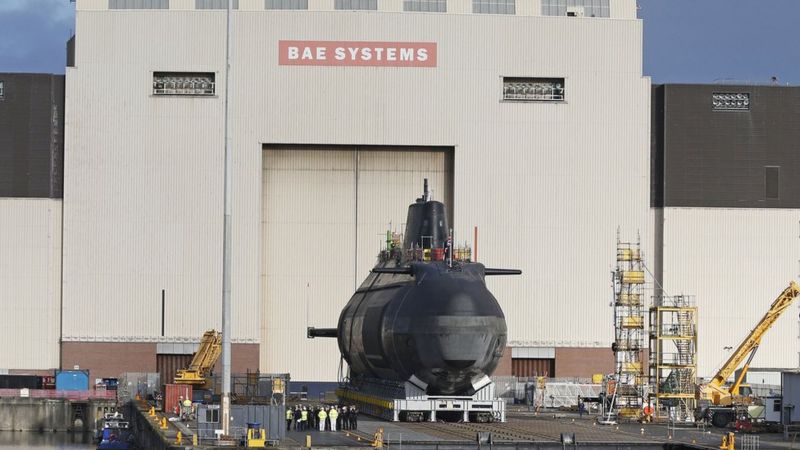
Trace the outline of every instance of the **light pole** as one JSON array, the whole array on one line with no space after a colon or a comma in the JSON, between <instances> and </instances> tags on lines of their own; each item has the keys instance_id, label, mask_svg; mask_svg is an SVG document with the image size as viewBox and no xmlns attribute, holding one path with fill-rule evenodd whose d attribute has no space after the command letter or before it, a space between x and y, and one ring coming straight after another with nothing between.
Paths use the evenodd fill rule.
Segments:
<instances>
[{"instance_id":1,"label":"light pole","mask_svg":"<svg viewBox=\"0 0 800 450\"><path fill-rule=\"evenodd\" d=\"M228 437L230 430L230 395L231 373L231 305L230 291L231 277L231 199L232 159L230 145L230 122L229 117L230 83L231 11L231 4L233 0L226 0L226 39L225 60L224 125L224 151L225 155L224 174L224 227L223 256L223 288L222 311L222 357L223 371L221 407L222 411L222 427L224 435Z\"/></svg>"}]
</instances>

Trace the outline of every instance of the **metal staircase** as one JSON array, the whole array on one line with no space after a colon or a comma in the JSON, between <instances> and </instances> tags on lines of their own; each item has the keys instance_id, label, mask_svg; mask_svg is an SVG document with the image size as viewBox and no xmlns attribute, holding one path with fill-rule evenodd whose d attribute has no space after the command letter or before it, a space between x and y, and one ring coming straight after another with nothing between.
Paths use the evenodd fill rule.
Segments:
<instances>
[{"instance_id":1,"label":"metal staircase","mask_svg":"<svg viewBox=\"0 0 800 450\"><path fill-rule=\"evenodd\" d=\"M693 297L681 295L672 297L667 296L655 298L650 311L650 381L654 388L655 406L656 417L677 422L690 422L694 420L696 377L696 347L697 343L696 310Z\"/></svg>"}]
</instances>

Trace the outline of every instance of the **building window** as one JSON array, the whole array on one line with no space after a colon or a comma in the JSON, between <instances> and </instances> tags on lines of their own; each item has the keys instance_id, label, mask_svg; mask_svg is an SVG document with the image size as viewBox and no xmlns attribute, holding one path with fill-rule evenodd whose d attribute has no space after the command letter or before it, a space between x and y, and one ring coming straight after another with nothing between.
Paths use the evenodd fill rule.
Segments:
<instances>
[{"instance_id":1,"label":"building window","mask_svg":"<svg viewBox=\"0 0 800 450\"><path fill-rule=\"evenodd\" d=\"M377 0L335 0L335 10L377 10Z\"/></svg>"},{"instance_id":2,"label":"building window","mask_svg":"<svg viewBox=\"0 0 800 450\"><path fill-rule=\"evenodd\" d=\"M404 0L404 11L438 12L447 12L446 0Z\"/></svg>"},{"instance_id":3,"label":"building window","mask_svg":"<svg viewBox=\"0 0 800 450\"><path fill-rule=\"evenodd\" d=\"M782 406L782 400L780 399L775 399L773 405L773 412L781 412Z\"/></svg>"},{"instance_id":4,"label":"building window","mask_svg":"<svg viewBox=\"0 0 800 450\"><path fill-rule=\"evenodd\" d=\"M589 17L610 17L610 11L609 0L542 0L542 15L549 16Z\"/></svg>"},{"instance_id":5,"label":"building window","mask_svg":"<svg viewBox=\"0 0 800 450\"><path fill-rule=\"evenodd\" d=\"M274 9L297 10L308 10L308 0L265 0L265 9Z\"/></svg>"},{"instance_id":6,"label":"building window","mask_svg":"<svg viewBox=\"0 0 800 450\"><path fill-rule=\"evenodd\" d=\"M750 93L712 93L712 110L719 111L748 111L750 108Z\"/></svg>"},{"instance_id":7,"label":"building window","mask_svg":"<svg viewBox=\"0 0 800 450\"><path fill-rule=\"evenodd\" d=\"M4 81L2 80L0 80L0 99L3 99L4 97Z\"/></svg>"},{"instance_id":8,"label":"building window","mask_svg":"<svg viewBox=\"0 0 800 450\"><path fill-rule=\"evenodd\" d=\"M170 9L169 0L108 0L108 8L111 9Z\"/></svg>"},{"instance_id":9,"label":"building window","mask_svg":"<svg viewBox=\"0 0 800 450\"><path fill-rule=\"evenodd\" d=\"M780 166L765 166L765 197L768 199L779 199L779 176Z\"/></svg>"},{"instance_id":10,"label":"building window","mask_svg":"<svg viewBox=\"0 0 800 450\"><path fill-rule=\"evenodd\" d=\"M205 410L205 423L219 423L219 409L215 408L210 408Z\"/></svg>"},{"instance_id":11,"label":"building window","mask_svg":"<svg viewBox=\"0 0 800 450\"><path fill-rule=\"evenodd\" d=\"M492 14L516 14L515 5L515 0L473 0L473 13Z\"/></svg>"},{"instance_id":12,"label":"building window","mask_svg":"<svg viewBox=\"0 0 800 450\"><path fill-rule=\"evenodd\" d=\"M512 101L563 101L565 98L565 82L564 78L534 78L512 77L503 77L503 100Z\"/></svg>"},{"instance_id":13,"label":"building window","mask_svg":"<svg viewBox=\"0 0 800 450\"><path fill-rule=\"evenodd\" d=\"M201 96L209 96L215 94L215 73L174 72L153 72L153 95L178 95Z\"/></svg>"},{"instance_id":14,"label":"building window","mask_svg":"<svg viewBox=\"0 0 800 450\"><path fill-rule=\"evenodd\" d=\"M228 0L195 0L195 9L227 9ZM232 3L231 9L239 9L239 0L232 0L231 5Z\"/></svg>"}]
</instances>

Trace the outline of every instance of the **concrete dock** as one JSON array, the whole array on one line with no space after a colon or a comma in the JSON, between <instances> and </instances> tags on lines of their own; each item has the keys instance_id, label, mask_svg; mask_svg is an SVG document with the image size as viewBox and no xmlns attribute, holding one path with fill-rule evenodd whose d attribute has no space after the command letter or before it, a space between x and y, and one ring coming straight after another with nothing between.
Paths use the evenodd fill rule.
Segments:
<instances>
[{"instance_id":1,"label":"concrete dock","mask_svg":"<svg viewBox=\"0 0 800 450\"><path fill-rule=\"evenodd\" d=\"M413 450L449 450L487 448L487 443L479 446L476 441L478 433L491 433L493 443L490 447L522 450L575 448L588 449L718 449L725 430L689 426L681 427L669 427L664 424L625 423L611 426L597 424L594 416L579 416L573 413L532 413L510 410L507 423L480 424L474 423L414 423L388 422L362 415L359 419L359 429L355 431L287 431L285 439L278 443L277 448L292 449L306 448L307 437L311 439L311 448L361 449L371 447L377 430L383 428L383 447ZM232 448L201 441L196 448L191 445L194 432L189 423L169 421L170 414L165 415L158 413L155 418L148 417L148 406L141 401L135 408L138 415L136 427L142 435L149 435L142 443L144 448L161 449L210 449ZM781 434L744 435L736 432L737 448L770 449L791 449L792 441L784 441ZM576 437L573 445L562 444L562 435ZM158 424L163 417L167 417L167 428L162 430ZM175 443L178 431L183 435L182 445Z\"/></svg>"}]
</instances>

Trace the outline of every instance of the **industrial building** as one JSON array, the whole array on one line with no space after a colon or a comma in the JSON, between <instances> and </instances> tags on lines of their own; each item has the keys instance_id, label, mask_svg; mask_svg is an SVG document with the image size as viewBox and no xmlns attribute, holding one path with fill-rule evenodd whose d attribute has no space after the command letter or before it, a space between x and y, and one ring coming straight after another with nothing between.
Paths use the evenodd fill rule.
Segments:
<instances>
[{"instance_id":1,"label":"industrial building","mask_svg":"<svg viewBox=\"0 0 800 450\"><path fill-rule=\"evenodd\" d=\"M653 87L651 203L653 207L655 252L651 264L668 295L691 294L696 297L698 310L698 375L711 376L767 311L771 303L800 271L800 181L792 175L800 168L797 153L800 132L795 125L800 117L800 88L774 85L671 85ZM763 340L751 366L798 367L798 307L793 305L791 314L783 314Z\"/></svg>"},{"instance_id":2,"label":"industrial building","mask_svg":"<svg viewBox=\"0 0 800 450\"><path fill-rule=\"evenodd\" d=\"M340 355L333 340L306 340L306 326L335 327L340 311L372 267L387 230L402 231L408 201L418 195L423 178L430 178L434 197L447 205L456 243L467 243L486 266L520 268L524 276L487 280L507 317L509 343L496 375L579 377L614 370L611 274L615 264L617 231L626 240L640 239L645 261L666 290L697 294L700 313L700 375L710 375L724 345L733 345L797 271L797 213L790 176L791 122L799 104L797 88L652 85L642 73L642 26L633 0L237 0L232 15L230 105L233 178L232 354L234 371L290 372L295 381L336 381ZM186 361L206 328L220 328L222 279L225 29L225 0L76 0L76 35L71 42L65 79L63 201L57 188L40 203L12 191L0 200L0 215L11 233L0 233L3 329L21 343L1 357L0 368L27 371L79 366L99 377L126 372L170 372ZM797 323L784 317L757 357L758 366L794 366L797 356L775 350L796 343ZM712 97L729 92L749 92L752 108L745 112L713 110ZM776 199L756 196L765 165L784 167ZM734 145L742 176L727 180L724 148ZM763 133L782 134L787 145L779 152ZM746 197L731 196L740 181L751 189ZM27 266L18 264L22 254L40 255ZM699 162L698 148L710 155Z\"/></svg>"}]
</instances>

